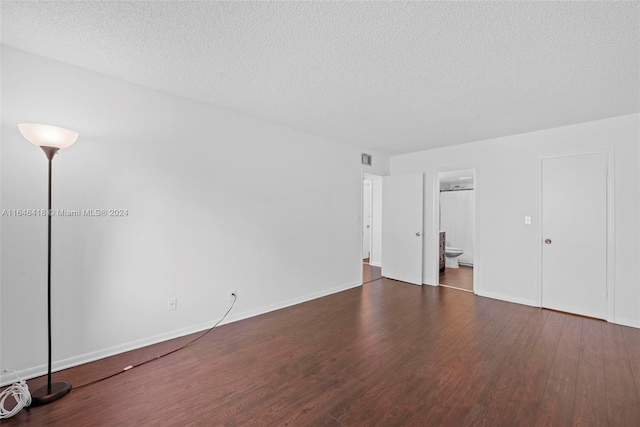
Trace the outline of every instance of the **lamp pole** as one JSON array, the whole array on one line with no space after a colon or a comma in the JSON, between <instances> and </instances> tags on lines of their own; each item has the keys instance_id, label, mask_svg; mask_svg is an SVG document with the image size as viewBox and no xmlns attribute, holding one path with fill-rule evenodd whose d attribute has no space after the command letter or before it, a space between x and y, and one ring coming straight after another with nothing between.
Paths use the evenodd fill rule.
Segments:
<instances>
[{"instance_id":1,"label":"lamp pole","mask_svg":"<svg viewBox=\"0 0 640 427\"><path fill-rule=\"evenodd\" d=\"M76 132L54 126L29 123L19 124L20 131L25 138L42 149L48 160L48 197L47 226L48 230L47 239L47 331L48 338L47 384L31 392L32 401L31 406L38 406L50 403L66 395L71 389L71 384L63 381L57 382L52 382L52 347L51 284L52 232L52 172L53 158L60 149L67 147L75 142L78 136Z\"/></svg>"},{"instance_id":2,"label":"lamp pole","mask_svg":"<svg viewBox=\"0 0 640 427\"><path fill-rule=\"evenodd\" d=\"M52 252L51 247L52 209L52 172L53 158L60 148L48 146L41 146L48 160L48 208L47 212L48 232L48 240L47 245L48 249L47 260L47 316L48 350L48 360L47 385L39 388L32 392L32 401L31 406L38 406L50 403L60 398L68 393L71 389L71 385L67 382L58 382L52 383L52 355L51 300L51 258Z\"/></svg>"},{"instance_id":3,"label":"lamp pole","mask_svg":"<svg viewBox=\"0 0 640 427\"><path fill-rule=\"evenodd\" d=\"M52 205L52 165L53 157L59 149L52 147L42 147L48 159L48 208L47 212L48 226L48 247L47 270L47 312L48 334L48 362L47 385L47 395L51 394L51 375L52 355L51 306L51 243Z\"/></svg>"}]
</instances>

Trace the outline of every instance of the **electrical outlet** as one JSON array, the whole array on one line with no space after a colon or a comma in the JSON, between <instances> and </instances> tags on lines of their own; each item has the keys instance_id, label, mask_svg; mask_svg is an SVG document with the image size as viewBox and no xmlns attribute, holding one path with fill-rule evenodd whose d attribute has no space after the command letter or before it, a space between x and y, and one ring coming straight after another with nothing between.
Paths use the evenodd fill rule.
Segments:
<instances>
[{"instance_id":1,"label":"electrical outlet","mask_svg":"<svg viewBox=\"0 0 640 427\"><path fill-rule=\"evenodd\" d=\"M169 311L176 310L177 306L177 298L173 297L175 298L169 298L167 301L167 310Z\"/></svg>"},{"instance_id":2,"label":"electrical outlet","mask_svg":"<svg viewBox=\"0 0 640 427\"><path fill-rule=\"evenodd\" d=\"M237 291L237 290L233 289L235 290L229 290L228 293L229 302L232 303L236 300L238 296Z\"/></svg>"}]
</instances>

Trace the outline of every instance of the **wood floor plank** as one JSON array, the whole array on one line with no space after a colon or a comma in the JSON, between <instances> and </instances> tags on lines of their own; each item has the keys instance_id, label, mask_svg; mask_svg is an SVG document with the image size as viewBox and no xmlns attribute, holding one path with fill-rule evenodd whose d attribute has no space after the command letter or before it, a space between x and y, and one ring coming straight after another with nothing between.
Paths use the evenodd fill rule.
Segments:
<instances>
[{"instance_id":1,"label":"wood floor plank","mask_svg":"<svg viewBox=\"0 0 640 427\"><path fill-rule=\"evenodd\" d=\"M526 318L526 327L520 328L518 335L506 354L496 373L478 399L477 403L487 408L481 422L488 425L518 425L517 417L519 409L524 403L526 399L523 395L522 388L525 382L524 371L549 315L549 311L537 309L530 309Z\"/></svg>"},{"instance_id":2,"label":"wood floor plank","mask_svg":"<svg viewBox=\"0 0 640 427\"><path fill-rule=\"evenodd\" d=\"M447 328L442 329L430 339L425 342L429 347L420 342L402 349L396 356L386 364L384 371L386 376L364 392L353 402L339 414L332 414L345 425L380 419L390 423L396 418L390 417L401 409L400 413L410 413L413 420L423 419L414 409L438 404L438 398L449 393L464 376L464 365L456 363L456 369L437 369L447 362L451 367L455 358L462 354L467 355L468 342L473 339L477 329L484 331L484 327L501 311L489 309L495 304L501 308L505 304L494 300L485 310L473 314L474 320L458 325L452 322L449 326L456 328L453 332ZM422 364L410 367L407 364L409 359L422 360ZM376 406L378 412L371 411L371 401L385 402ZM449 337L451 342L446 346L438 339ZM384 415L384 411L391 411L389 416ZM396 422L405 422L399 417Z\"/></svg>"},{"instance_id":3,"label":"wood floor plank","mask_svg":"<svg viewBox=\"0 0 640 427\"><path fill-rule=\"evenodd\" d=\"M628 353L621 325L603 324L603 344L606 397L609 423L613 425L627 426L640 425L640 402Z\"/></svg>"},{"instance_id":4,"label":"wood floor plank","mask_svg":"<svg viewBox=\"0 0 640 427\"><path fill-rule=\"evenodd\" d=\"M517 394L520 395L515 420L518 425L535 425L543 402L544 395L556 357L565 321L567 320L567 316L556 312L550 312L523 370L520 384L517 388Z\"/></svg>"},{"instance_id":5,"label":"wood floor plank","mask_svg":"<svg viewBox=\"0 0 640 427\"><path fill-rule=\"evenodd\" d=\"M640 329L628 327L621 327L622 330L630 362L631 368L633 372L637 392L640 396Z\"/></svg>"},{"instance_id":6,"label":"wood floor plank","mask_svg":"<svg viewBox=\"0 0 640 427\"><path fill-rule=\"evenodd\" d=\"M602 327L604 322L591 319L583 319L583 326L581 336L574 406L573 425L608 425L608 414L606 392Z\"/></svg>"},{"instance_id":7,"label":"wood floor plank","mask_svg":"<svg viewBox=\"0 0 640 427\"><path fill-rule=\"evenodd\" d=\"M540 427L552 425L562 426L571 425L573 418L573 413L578 370L583 318L576 316L566 316L555 312L556 316L564 317L560 338L554 356L553 363L545 389L542 393L538 394L542 399L536 421L536 425Z\"/></svg>"},{"instance_id":8,"label":"wood floor plank","mask_svg":"<svg viewBox=\"0 0 640 427\"><path fill-rule=\"evenodd\" d=\"M487 327L478 332L477 341L462 352L461 362L464 369L459 381L450 393L444 393L439 406L432 412L431 417L438 419L443 425L463 425L470 413L477 409L476 402L479 396L486 386L488 379L492 377L502 362L500 352L506 353L512 342L510 338L515 339L515 334L510 336L504 333L507 326L512 320L514 313L510 305L506 305Z\"/></svg>"},{"instance_id":9,"label":"wood floor plank","mask_svg":"<svg viewBox=\"0 0 640 427\"><path fill-rule=\"evenodd\" d=\"M527 315L510 304L500 307L500 313L492 321L486 330L487 334L482 342L474 341L470 357L465 363L463 380L456 387L454 394L447 397L443 392L439 401L433 402L426 399L430 395L425 395L424 404L421 409L429 419L430 423L461 425L467 423L468 414L473 410L477 410L476 402L489 381L494 375L520 331L526 324ZM437 386L431 389L437 391ZM470 351L466 348L463 353ZM495 335L490 332L497 331Z\"/></svg>"}]
</instances>

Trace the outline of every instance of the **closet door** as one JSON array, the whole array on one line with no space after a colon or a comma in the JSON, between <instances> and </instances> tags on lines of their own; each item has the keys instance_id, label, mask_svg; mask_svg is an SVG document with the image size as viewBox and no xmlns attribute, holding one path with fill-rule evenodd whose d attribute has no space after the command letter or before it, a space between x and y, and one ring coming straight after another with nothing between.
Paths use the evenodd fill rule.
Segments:
<instances>
[{"instance_id":1,"label":"closet door","mask_svg":"<svg viewBox=\"0 0 640 427\"><path fill-rule=\"evenodd\" d=\"M542 159L542 306L549 308L603 319L607 316L607 155L603 153L590 154Z\"/></svg>"}]
</instances>

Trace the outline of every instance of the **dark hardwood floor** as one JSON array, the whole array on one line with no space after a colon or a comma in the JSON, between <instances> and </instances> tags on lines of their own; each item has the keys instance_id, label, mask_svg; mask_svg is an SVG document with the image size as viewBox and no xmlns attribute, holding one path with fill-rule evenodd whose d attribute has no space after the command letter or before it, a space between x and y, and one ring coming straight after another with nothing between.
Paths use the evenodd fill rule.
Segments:
<instances>
[{"instance_id":1,"label":"dark hardwood floor","mask_svg":"<svg viewBox=\"0 0 640 427\"><path fill-rule=\"evenodd\" d=\"M548 426L640 426L640 330L575 316L490 299L443 287L417 286L381 278L360 287L218 328L190 347L107 380L76 390L51 405L24 410L2 425L129 426L243 426L250 425L330 426L375 425L404 426ZM77 386L179 346L192 338L185 337L56 373L53 377L70 381ZM29 382L31 388L42 385L43 377Z\"/></svg>"},{"instance_id":2,"label":"dark hardwood floor","mask_svg":"<svg viewBox=\"0 0 640 427\"><path fill-rule=\"evenodd\" d=\"M461 265L457 268L445 268L445 272L439 274L439 285L446 286L471 291L473 291L473 267Z\"/></svg>"}]
</instances>

